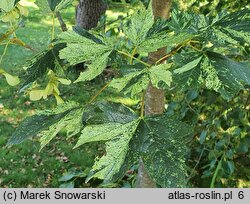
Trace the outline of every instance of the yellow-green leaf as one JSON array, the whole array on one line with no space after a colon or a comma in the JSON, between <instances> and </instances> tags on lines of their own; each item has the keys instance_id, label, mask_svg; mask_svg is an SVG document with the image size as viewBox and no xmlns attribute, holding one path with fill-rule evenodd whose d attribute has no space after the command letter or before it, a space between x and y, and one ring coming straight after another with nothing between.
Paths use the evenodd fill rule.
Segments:
<instances>
[{"instance_id":1,"label":"yellow-green leaf","mask_svg":"<svg viewBox=\"0 0 250 204\"><path fill-rule=\"evenodd\" d=\"M71 80L66 79L62 78L58 78L58 81L63 84L66 85L70 85L71 84Z\"/></svg>"},{"instance_id":2,"label":"yellow-green leaf","mask_svg":"<svg viewBox=\"0 0 250 204\"><path fill-rule=\"evenodd\" d=\"M1 0L0 3L0 9L5 10L3 11L8 12L14 8L15 0Z\"/></svg>"},{"instance_id":3,"label":"yellow-green leaf","mask_svg":"<svg viewBox=\"0 0 250 204\"><path fill-rule=\"evenodd\" d=\"M61 104L64 103L63 99L56 93L54 93L55 99L56 97L57 104Z\"/></svg>"},{"instance_id":4,"label":"yellow-green leaf","mask_svg":"<svg viewBox=\"0 0 250 204\"><path fill-rule=\"evenodd\" d=\"M13 76L5 72L5 73L2 74L5 76L6 80L9 85L14 86L18 85L20 82L19 78L17 76Z\"/></svg>"},{"instance_id":5,"label":"yellow-green leaf","mask_svg":"<svg viewBox=\"0 0 250 204\"><path fill-rule=\"evenodd\" d=\"M30 100L32 101L36 101L40 100L43 96L44 94L44 90L32 90L30 93Z\"/></svg>"},{"instance_id":6,"label":"yellow-green leaf","mask_svg":"<svg viewBox=\"0 0 250 204\"><path fill-rule=\"evenodd\" d=\"M20 15L19 14L17 10L15 9L11 11L2 16L1 19L3 22L7 22L14 21L19 18Z\"/></svg>"}]
</instances>

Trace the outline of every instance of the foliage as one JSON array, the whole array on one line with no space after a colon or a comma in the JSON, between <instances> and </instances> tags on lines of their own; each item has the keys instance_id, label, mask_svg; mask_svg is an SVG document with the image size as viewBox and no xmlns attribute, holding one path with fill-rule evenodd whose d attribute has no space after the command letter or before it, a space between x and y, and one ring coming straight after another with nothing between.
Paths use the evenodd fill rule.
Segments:
<instances>
[{"instance_id":1,"label":"foliage","mask_svg":"<svg viewBox=\"0 0 250 204\"><path fill-rule=\"evenodd\" d=\"M187 167L185 161L187 157L187 142L196 136L193 132L192 125L198 128L203 106L194 114L189 115L186 106L180 110L171 110L172 101L163 115L151 117L144 116L144 93L150 81L156 87L166 89L173 95L177 94L192 102L198 95L197 90L202 92L217 93L226 101L232 101L237 94L246 90L250 83L250 70L248 61L241 62L234 56L249 46L249 10L245 9L232 13L222 12L214 17L201 15L173 10L170 21L154 20L151 6L135 12L123 26L120 35L111 36L103 32L87 31L76 28L71 31L64 32L55 39L52 31L52 41L46 50L35 56L26 71L22 88L30 83L34 84L53 73L45 89L33 89L30 97L34 99L47 98L47 95L54 94L59 102L58 84L68 82L62 75L66 77L66 71L80 63L84 63L84 69L74 82L84 82L92 80L101 75L107 67L118 67L119 77L114 78L86 103L79 105L73 102L68 102L58 106L55 110L42 112L24 120L12 135L8 144L18 144L28 138L40 136L41 147L46 146L61 130L66 130L70 136L81 133L75 148L90 142L105 142L105 154L97 158L85 181L95 178L101 179L106 183L116 182L124 176L127 170L142 158L151 177L162 187L183 187L187 185ZM222 126L215 126L217 114L221 114L215 112L211 117L212 123L201 124L203 130L199 131L199 144L204 145L209 134L212 139L216 137L211 128L219 130L221 128L219 141L214 144L209 144L209 170L203 172L203 176L211 177L210 187L214 187L220 175L222 167L226 166L224 173L230 175L234 172L233 153L237 149L243 149L243 153L247 152L247 144L246 133L240 134L236 127L230 125L225 130ZM141 102L134 107L128 107L121 104L106 102L94 102L97 98L108 86L114 89L118 92ZM147 63L143 55L168 45L168 53L153 64ZM68 1L48 1L49 11L53 13L58 9L64 8ZM231 135L239 136L235 145L231 143ZM166 59L170 59L168 64L159 64ZM226 115L232 110L228 109L222 114ZM240 53L239 59L245 59ZM191 115L191 121L185 120ZM244 121L245 128L249 122Z\"/></svg>"},{"instance_id":2,"label":"foliage","mask_svg":"<svg viewBox=\"0 0 250 204\"><path fill-rule=\"evenodd\" d=\"M20 82L18 77L13 76L2 69L0 69L0 75L3 75L6 79L7 83L12 86L15 86L19 84L19 82Z\"/></svg>"}]
</instances>

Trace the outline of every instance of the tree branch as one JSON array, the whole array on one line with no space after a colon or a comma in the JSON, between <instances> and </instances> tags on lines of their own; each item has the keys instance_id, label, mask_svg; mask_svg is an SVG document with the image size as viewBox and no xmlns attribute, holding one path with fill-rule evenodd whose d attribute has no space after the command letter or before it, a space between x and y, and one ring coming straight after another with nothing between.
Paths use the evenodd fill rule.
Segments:
<instances>
[{"instance_id":1,"label":"tree branch","mask_svg":"<svg viewBox=\"0 0 250 204\"><path fill-rule=\"evenodd\" d=\"M56 15L60 24L61 30L64 32L68 30L67 26L64 21L59 11L58 12L57 10Z\"/></svg>"}]
</instances>

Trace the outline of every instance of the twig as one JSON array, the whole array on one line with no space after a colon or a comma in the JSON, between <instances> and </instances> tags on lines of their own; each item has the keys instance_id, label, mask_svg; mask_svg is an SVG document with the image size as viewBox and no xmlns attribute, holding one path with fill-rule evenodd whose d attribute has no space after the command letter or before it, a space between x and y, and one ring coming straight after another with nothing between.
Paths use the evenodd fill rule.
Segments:
<instances>
[{"instance_id":1,"label":"twig","mask_svg":"<svg viewBox=\"0 0 250 204\"><path fill-rule=\"evenodd\" d=\"M143 118L144 116L145 100L146 91L143 91L142 99L141 106L141 112L140 117Z\"/></svg>"},{"instance_id":2,"label":"twig","mask_svg":"<svg viewBox=\"0 0 250 204\"><path fill-rule=\"evenodd\" d=\"M197 162L196 163L196 164L192 170L192 171L188 179L187 180L188 183L193 176L195 171L195 170L199 164L204 152L205 148L203 148L201 153L199 157Z\"/></svg>"},{"instance_id":3,"label":"twig","mask_svg":"<svg viewBox=\"0 0 250 204\"><path fill-rule=\"evenodd\" d=\"M67 26L64 21L62 17L60 12L58 11L57 10L56 15L60 24L61 30L64 32L68 30Z\"/></svg>"},{"instance_id":4,"label":"twig","mask_svg":"<svg viewBox=\"0 0 250 204\"><path fill-rule=\"evenodd\" d=\"M0 42L4 41L6 39L12 34L20 27L16 26L14 27L6 33L1 35L0 36Z\"/></svg>"},{"instance_id":5,"label":"twig","mask_svg":"<svg viewBox=\"0 0 250 204\"><path fill-rule=\"evenodd\" d=\"M117 52L124 55L137 61L143 64L148 67L151 67L151 65L133 56L132 56L129 54L122 51L116 50Z\"/></svg>"},{"instance_id":6,"label":"twig","mask_svg":"<svg viewBox=\"0 0 250 204\"><path fill-rule=\"evenodd\" d=\"M186 43L179 45L176 47L170 52L161 58L157 61L156 60L156 64L157 64L161 63L166 60L170 57L177 53Z\"/></svg>"},{"instance_id":7,"label":"twig","mask_svg":"<svg viewBox=\"0 0 250 204\"><path fill-rule=\"evenodd\" d=\"M105 85L105 86L101 88L95 96L91 98L91 100L87 103L89 104L93 102L105 89L109 86L112 81L111 81L109 82Z\"/></svg>"},{"instance_id":8,"label":"twig","mask_svg":"<svg viewBox=\"0 0 250 204\"><path fill-rule=\"evenodd\" d=\"M10 41L9 40L5 46L3 53L1 56L0 61L0 65L1 65L3 58L6 54L7 53L7 49L9 45Z\"/></svg>"},{"instance_id":9,"label":"twig","mask_svg":"<svg viewBox=\"0 0 250 204\"><path fill-rule=\"evenodd\" d=\"M53 41L55 36L55 13L53 13L52 16L52 30L51 37L51 41Z\"/></svg>"},{"instance_id":10,"label":"twig","mask_svg":"<svg viewBox=\"0 0 250 204\"><path fill-rule=\"evenodd\" d=\"M130 60L130 64L131 66L133 62L133 58L137 50L137 47L135 47L132 53Z\"/></svg>"},{"instance_id":11,"label":"twig","mask_svg":"<svg viewBox=\"0 0 250 204\"><path fill-rule=\"evenodd\" d=\"M250 101L250 93L249 93L246 101L245 104L244 108L247 109L247 107ZM249 88L249 90L250 90L250 89Z\"/></svg>"},{"instance_id":12,"label":"twig","mask_svg":"<svg viewBox=\"0 0 250 204\"><path fill-rule=\"evenodd\" d=\"M224 159L225 153L224 153L221 158L217 166L213 176L212 179L210 186L210 188L214 188L215 187L215 183L218 173L221 168L223 159Z\"/></svg>"}]
</instances>

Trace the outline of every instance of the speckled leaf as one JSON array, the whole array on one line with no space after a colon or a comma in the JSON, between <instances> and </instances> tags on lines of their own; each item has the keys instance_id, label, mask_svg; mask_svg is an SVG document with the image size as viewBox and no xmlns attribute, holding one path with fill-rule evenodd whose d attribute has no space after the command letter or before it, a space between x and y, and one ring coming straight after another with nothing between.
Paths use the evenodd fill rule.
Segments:
<instances>
[{"instance_id":1,"label":"speckled leaf","mask_svg":"<svg viewBox=\"0 0 250 204\"><path fill-rule=\"evenodd\" d=\"M157 49L168 46L171 46L183 43L184 42L193 38L194 36L190 34L184 33L179 34L175 35L171 35L166 33L167 32L163 32L161 33L157 33L151 36L146 38L145 41L142 42L138 49L139 52L152 52L157 51Z\"/></svg>"},{"instance_id":2,"label":"speckled leaf","mask_svg":"<svg viewBox=\"0 0 250 204\"><path fill-rule=\"evenodd\" d=\"M125 124L130 122L138 118L137 114L132 110L128 107L118 103L106 102L98 102L98 103L87 106L84 111L82 117L82 121L83 125L92 125L110 123L118 123Z\"/></svg>"},{"instance_id":3,"label":"speckled leaf","mask_svg":"<svg viewBox=\"0 0 250 204\"><path fill-rule=\"evenodd\" d=\"M214 67L216 71L221 84L218 89L217 91L221 94L223 98L229 100L237 93L241 90L244 89L244 85L250 85L250 68L249 64L245 63L242 63L234 61L218 53L212 52L208 52L208 57L212 66Z\"/></svg>"},{"instance_id":4,"label":"speckled leaf","mask_svg":"<svg viewBox=\"0 0 250 204\"><path fill-rule=\"evenodd\" d=\"M114 79L112 81L110 85L110 87L114 88L119 92L121 92L132 79L136 77L142 73L142 71L136 71L129 73L120 78Z\"/></svg>"},{"instance_id":5,"label":"speckled leaf","mask_svg":"<svg viewBox=\"0 0 250 204\"><path fill-rule=\"evenodd\" d=\"M197 65L201 62L202 57L200 57L196 59L192 61L191 61L183 66L179 68L174 70L174 73L177 74L181 74L185 72L189 71L194 68L198 66Z\"/></svg>"},{"instance_id":6,"label":"speckled leaf","mask_svg":"<svg viewBox=\"0 0 250 204\"><path fill-rule=\"evenodd\" d=\"M166 84L170 87L171 86L172 78L172 74L169 70L169 69L171 66L171 64L160 64L162 65L157 65L152 67L149 69L151 82L152 82L153 86L158 87L158 85L160 82L164 82Z\"/></svg>"},{"instance_id":7,"label":"speckled leaf","mask_svg":"<svg viewBox=\"0 0 250 204\"><path fill-rule=\"evenodd\" d=\"M20 144L22 142L27 139L31 138L35 136L42 131L47 129L52 125L54 124L67 115L70 111L68 110L66 111L58 114L46 115L36 115L26 118L19 126L15 131L11 137L8 142L8 145Z\"/></svg>"},{"instance_id":8,"label":"speckled leaf","mask_svg":"<svg viewBox=\"0 0 250 204\"><path fill-rule=\"evenodd\" d=\"M80 77L75 81L77 82L82 81L86 81L91 80L97 76L102 73L106 66L110 55L112 51L112 48L103 44L98 43L94 40L88 37L82 36L77 33L73 31L67 31L69 32L65 32L60 35L61 42L65 42L67 43L67 47L60 51L60 58L65 59L72 65L78 64L79 63L86 62L87 67L88 67L86 71L81 73Z\"/></svg>"},{"instance_id":9,"label":"speckled leaf","mask_svg":"<svg viewBox=\"0 0 250 204\"><path fill-rule=\"evenodd\" d=\"M200 78L202 73L199 65L200 63L200 54L198 54L194 52L183 52L185 53L177 54L174 56L175 66L176 67L173 72L173 86L175 90L179 90L184 91L189 89L198 87L200 84ZM182 73L174 73L179 69ZM183 70L183 66L184 68L184 72L182 72ZM195 59L197 61L194 63Z\"/></svg>"},{"instance_id":10,"label":"speckled leaf","mask_svg":"<svg viewBox=\"0 0 250 204\"><path fill-rule=\"evenodd\" d=\"M135 98L139 95L140 98L142 93L146 89L150 81L150 79L147 73L143 73L135 77L131 80L129 82L124 89L124 93L127 94L131 94L129 95L133 98Z\"/></svg>"},{"instance_id":11,"label":"speckled leaf","mask_svg":"<svg viewBox=\"0 0 250 204\"><path fill-rule=\"evenodd\" d=\"M45 130L43 131L39 134L40 138L40 143L41 145L40 150L44 148L62 129L65 129L67 133L68 137L70 137L79 133L83 127L81 123L81 115L83 111L83 108L79 107L80 108L74 108L69 111L68 114L63 117L57 122L50 126L48 130Z\"/></svg>"},{"instance_id":12,"label":"speckled leaf","mask_svg":"<svg viewBox=\"0 0 250 204\"><path fill-rule=\"evenodd\" d=\"M186 173L185 160L186 148L185 143L189 137L186 137L192 133L192 128L188 125L175 119L164 116L160 116L147 118L146 117L145 122L141 122L137 132L141 141L140 150L139 150L145 165L145 167L150 175L157 183L163 187L184 187L186 183Z\"/></svg>"},{"instance_id":13,"label":"speckled leaf","mask_svg":"<svg viewBox=\"0 0 250 204\"><path fill-rule=\"evenodd\" d=\"M89 81L93 79L102 73L104 69L105 69L108 62L108 58L111 53L111 50L110 52L104 53L98 57L98 61L97 59L91 63L86 63L86 64L88 67L86 71L82 72L81 73L77 80L76 79L75 83L83 81Z\"/></svg>"},{"instance_id":14,"label":"speckled leaf","mask_svg":"<svg viewBox=\"0 0 250 204\"><path fill-rule=\"evenodd\" d=\"M128 38L132 41L134 45L138 47L146 38L148 32L153 25L154 23L154 19L153 15L152 6L149 6L149 7L147 10L144 8L140 10L135 12L131 18L131 20L128 26L124 28L124 32Z\"/></svg>"},{"instance_id":15,"label":"speckled leaf","mask_svg":"<svg viewBox=\"0 0 250 204\"><path fill-rule=\"evenodd\" d=\"M106 143L106 155L105 155L97 161L95 163L86 181L87 183L92 177L98 178L104 180L104 183L108 183L113 181L115 176L117 179L117 175L120 171L121 165L122 167L126 159L128 151L129 151L129 143L135 132L140 120L138 119L134 121L132 121L129 125L129 126L126 131L122 133L122 134L115 137L111 140Z\"/></svg>"},{"instance_id":16,"label":"speckled leaf","mask_svg":"<svg viewBox=\"0 0 250 204\"><path fill-rule=\"evenodd\" d=\"M122 135L125 132L129 132L130 129L134 122L131 122L129 123L124 124L120 123L108 123L100 125L91 125L84 128L78 141L74 148L76 148L86 143L100 141L105 141L110 140L115 137L118 136Z\"/></svg>"},{"instance_id":17,"label":"speckled leaf","mask_svg":"<svg viewBox=\"0 0 250 204\"><path fill-rule=\"evenodd\" d=\"M24 67L26 71L20 76L23 82L21 85L21 89L23 88L30 83L33 82L42 77L44 77L47 72L48 69L55 70L56 70L57 67L59 63L59 65L63 65L63 63L61 59L59 59L59 50L63 49L66 45L62 43L63 44L58 44L53 47L53 48L43 51L35 56L29 63L26 67Z\"/></svg>"},{"instance_id":18,"label":"speckled leaf","mask_svg":"<svg viewBox=\"0 0 250 204\"><path fill-rule=\"evenodd\" d=\"M44 137L43 139L42 146L46 145L46 144L57 134L53 132L57 132L58 126L66 125L70 123L75 120L77 116L81 118L82 109L77 103L73 102L67 102L53 109L49 110L40 111L37 115L34 115L30 117L27 117L19 126L15 131L11 137L8 142L8 145L19 144L25 140L33 137L38 135L38 134L42 132ZM81 110L79 115L79 109ZM51 135L56 134L52 137Z\"/></svg>"}]
</instances>

